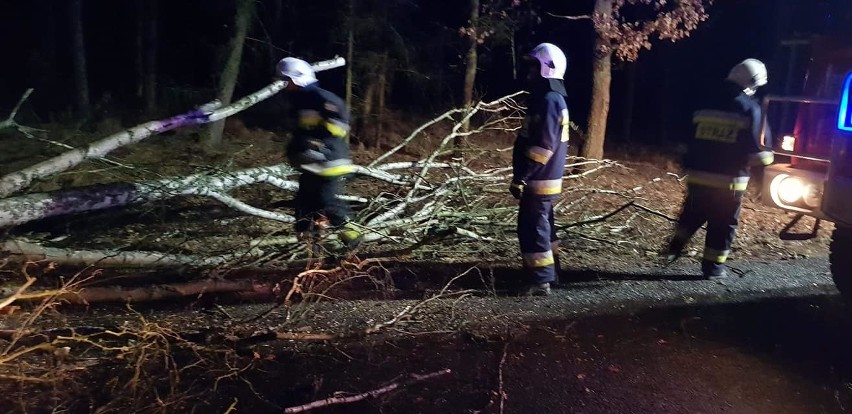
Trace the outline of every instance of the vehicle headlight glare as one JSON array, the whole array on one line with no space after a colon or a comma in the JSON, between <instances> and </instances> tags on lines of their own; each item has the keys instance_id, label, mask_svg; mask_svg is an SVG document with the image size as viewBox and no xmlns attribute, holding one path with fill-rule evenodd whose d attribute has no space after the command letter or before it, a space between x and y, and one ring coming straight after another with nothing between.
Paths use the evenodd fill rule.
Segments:
<instances>
[{"instance_id":1,"label":"vehicle headlight glare","mask_svg":"<svg viewBox=\"0 0 852 414\"><path fill-rule=\"evenodd\" d=\"M804 192L802 196L803 202L810 208L818 208L821 203L822 192L818 186L813 184L809 184L805 186Z\"/></svg>"},{"instance_id":2,"label":"vehicle headlight glare","mask_svg":"<svg viewBox=\"0 0 852 414\"><path fill-rule=\"evenodd\" d=\"M800 199L805 195L806 187L805 183L800 179L793 177L787 177L780 181L777 190L778 197L785 203L794 203Z\"/></svg>"}]
</instances>

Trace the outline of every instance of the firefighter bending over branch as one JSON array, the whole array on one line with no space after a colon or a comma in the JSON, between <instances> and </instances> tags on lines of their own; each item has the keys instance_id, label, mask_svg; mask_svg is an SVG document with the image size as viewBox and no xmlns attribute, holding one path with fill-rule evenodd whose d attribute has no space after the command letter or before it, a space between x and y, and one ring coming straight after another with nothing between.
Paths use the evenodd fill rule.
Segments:
<instances>
[{"instance_id":1,"label":"firefighter bending over branch","mask_svg":"<svg viewBox=\"0 0 852 414\"><path fill-rule=\"evenodd\" d=\"M670 263L678 258L694 233L706 222L707 228L702 267L703 275L710 280L727 277L724 266L737 230L742 200L749 181L751 168L767 166L773 162L773 153L760 146L761 108L754 95L757 89L768 82L767 70L763 63L755 59L747 59L732 68L723 86L724 94L721 100L709 108L697 111L694 115L695 133L683 162L687 175L688 191L675 232L668 246L666 260Z\"/></svg>"},{"instance_id":2,"label":"firefighter bending over branch","mask_svg":"<svg viewBox=\"0 0 852 414\"><path fill-rule=\"evenodd\" d=\"M514 198L520 200L517 227L517 233L528 283L521 293L525 295L549 295L552 284L557 282L558 262L558 239L554 225L553 202L562 191L562 180L568 149L569 118L563 77L567 66L566 55L556 46L549 43L541 43L524 59L528 69L527 79L529 92L527 116L514 144L513 155L513 179L509 189Z\"/></svg>"},{"instance_id":3,"label":"firefighter bending over branch","mask_svg":"<svg viewBox=\"0 0 852 414\"><path fill-rule=\"evenodd\" d=\"M343 186L343 178L354 171L346 138L348 134L350 117L348 109L342 99L330 92L320 88L313 67L304 60L288 57L278 63L276 73L288 83L284 90L290 95L292 104L292 117L296 120L292 138L286 150L289 163L300 171L299 186L295 199L295 229L300 239L316 241L320 230L315 224L327 220L338 233L340 240L352 251L363 238L357 226L350 221L351 212L347 204L338 198Z\"/></svg>"}]
</instances>

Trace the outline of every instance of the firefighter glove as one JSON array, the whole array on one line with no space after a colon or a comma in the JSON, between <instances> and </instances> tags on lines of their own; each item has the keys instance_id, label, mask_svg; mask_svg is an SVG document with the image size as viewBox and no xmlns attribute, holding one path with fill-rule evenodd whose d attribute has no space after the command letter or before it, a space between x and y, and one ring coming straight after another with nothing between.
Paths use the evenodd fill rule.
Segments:
<instances>
[{"instance_id":1,"label":"firefighter glove","mask_svg":"<svg viewBox=\"0 0 852 414\"><path fill-rule=\"evenodd\" d=\"M524 186L525 188L525 183L522 181L514 181L510 184L509 191L515 199L516 199L520 200L523 194Z\"/></svg>"}]
</instances>

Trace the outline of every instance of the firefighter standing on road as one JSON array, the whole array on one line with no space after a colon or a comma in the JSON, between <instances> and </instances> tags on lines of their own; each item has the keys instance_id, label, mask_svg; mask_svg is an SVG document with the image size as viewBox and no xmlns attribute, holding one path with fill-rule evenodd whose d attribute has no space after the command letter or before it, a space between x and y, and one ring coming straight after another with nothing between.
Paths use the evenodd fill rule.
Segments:
<instances>
[{"instance_id":1,"label":"firefighter standing on road","mask_svg":"<svg viewBox=\"0 0 852 414\"><path fill-rule=\"evenodd\" d=\"M338 229L340 239L351 251L363 239L358 229L350 220L351 213L346 203L338 198L343 185L342 178L354 171L346 138L349 131L350 114L344 102L334 94L319 87L312 65L303 60L290 57L281 60L277 66L277 74L288 83L284 90L290 95L292 104L292 116L296 121L295 131L286 151L289 163L301 171L299 186L295 199L296 209L295 229L302 239L312 239L319 233L314 224L326 217L333 228Z\"/></svg>"},{"instance_id":2,"label":"firefighter standing on road","mask_svg":"<svg viewBox=\"0 0 852 414\"><path fill-rule=\"evenodd\" d=\"M567 64L565 54L553 44L543 43L534 48L525 61L531 66L527 77L530 93L527 116L514 144L513 159L513 180L510 186L510 193L520 201L517 232L525 270L528 276L527 287L522 293L528 295L546 295L550 293L550 285L557 281L558 261L558 244L553 215L553 201L561 193L564 168L567 155L569 119L563 78Z\"/></svg>"},{"instance_id":3,"label":"firefighter standing on road","mask_svg":"<svg viewBox=\"0 0 852 414\"><path fill-rule=\"evenodd\" d=\"M757 166L765 166L773 163L773 153L760 146L761 108L754 95L757 89L768 82L768 75L763 63L755 59L747 59L734 67L730 72L725 83L725 95L722 101L710 108L698 111L694 114L695 134L685 158L684 165L687 174L688 192L674 235L669 244L666 258L669 263L677 259L694 233L706 222L707 230L702 265L703 275L709 279L715 279L727 276L724 266L737 228L743 196L750 178L750 168Z\"/></svg>"}]
</instances>

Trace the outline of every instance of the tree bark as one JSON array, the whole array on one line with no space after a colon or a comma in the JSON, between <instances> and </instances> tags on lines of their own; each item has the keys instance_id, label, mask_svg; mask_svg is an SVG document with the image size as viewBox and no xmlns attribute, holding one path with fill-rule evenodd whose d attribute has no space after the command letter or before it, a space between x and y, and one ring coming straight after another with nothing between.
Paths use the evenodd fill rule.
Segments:
<instances>
[{"instance_id":1,"label":"tree bark","mask_svg":"<svg viewBox=\"0 0 852 414\"><path fill-rule=\"evenodd\" d=\"M39 261L47 261L69 266L79 267L96 266L103 268L124 268L133 267L156 268L170 268L187 266L199 268L212 267L242 258L250 257L246 254L242 255L204 256L184 255L147 251L88 250L84 249L70 249L47 247L37 244L19 240L9 240L0 244L0 252L8 255L14 262Z\"/></svg>"},{"instance_id":2,"label":"tree bark","mask_svg":"<svg viewBox=\"0 0 852 414\"><path fill-rule=\"evenodd\" d=\"M275 297L270 286L249 280L233 281L210 279L192 282L157 285L131 288L125 287L98 287L82 288L77 291L68 292L54 291L35 292L26 293L15 302L37 301L49 296L55 296L55 302L73 305L87 305L93 303L122 302L136 303L178 299L182 298L197 297L204 294L244 294L253 299L265 299L270 300Z\"/></svg>"},{"instance_id":3,"label":"tree bark","mask_svg":"<svg viewBox=\"0 0 852 414\"><path fill-rule=\"evenodd\" d=\"M70 0L69 5L69 10L73 66L73 76L75 87L75 103L77 112L80 117L87 118L90 114L90 99L87 72L87 64L82 17L82 0Z\"/></svg>"},{"instance_id":4,"label":"tree bark","mask_svg":"<svg viewBox=\"0 0 852 414\"><path fill-rule=\"evenodd\" d=\"M280 164L212 175L200 174L134 183L118 183L92 186L46 193L36 193L0 199L0 227L13 226L57 216L94 211L132 204L154 201L183 196L211 197L231 208L250 214L279 221L290 222L292 217L255 208L241 202L226 194L236 188L259 183L265 183L287 191L294 191L298 189L298 182L289 179L296 175L296 171L288 165ZM372 177L390 183L399 185L408 184L403 178L384 169L355 166L355 174ZM340 196L348 200L365 201L359 198Z\"/></svg>"},{"instance_id":5,"label":"tree bark","mask_svg":"<svg viewBox=\"0 0 852 414\"><path fill-rule=\"evenodd\" d=\"M467 50L465 58L465 75L463 89L463 106L468 107L472 104L473 100L474 89L478 62L478 55L477 51L478 43L478 27L480 0L470 0L470 18L469 23L474 32L468 38Z\"/></svg>"},{"instance_id":6,"label":"tree bark","mask_svg":"<svg viewBox=\"0 0 852 414\"><path fill-rule=\"evenodd\" d=\"M254 0L238 0L236 6L235 29L234 36L228 46L228 55L218 83L218 100L226 105L230 103L238 79L243 48L254 8ZM211 124L203 141L205 149L212 149L221 145L224 126L224 120Z\"/></svg>"},{"instance_id":7,"label":"tree bark","mask_svg":"<svg viewBox=\"0 0 852 414\"><path fill-rule=\"evenodd\" d=\"M180 196L203 196L215 193L221 194L238 187L261 182L274 182L280 188L294 190L298 187L297 182L286 180L297 173L289 165L283 164L272 166L255 168L216 175L207 175L201 174L135 183L120 183L86 187L47 193L38 193L9 198L0 199L0 227L12 226L56 216L92 211L138 203L155 201Z\"/></svg>"},{"instance_id":8,"label":"tree bark","mask_svg":"<svg viewBox=\"0 0 852 414\"><path fill-rule=\"evenodd\" d=\"M604 146L610 101L611 69L611 63L612 55L609 40L598 33L596 37L593 64L593 86L590 111L587 132L587 139L581 150L581 156L593 159L602 159L604 154ZM612 0L596 0L594 13L607 15L612 13Z\"/></svg>"},{"instance_id":9,"label":"tree bark","mask_svg":"<svg viewBox=\"0 0 852 414\"><path fill-rule=\"evenodd\" d=\"M465 73L463 89L463 106L468 109L473 103L474 89L477 71L478 61L478 53L477 49L478 45L479 27L478 27L480 0L470 0L469 6L470 8L470 18L469 23L473 33L468 33L468 39L467 50L465 58ZM458 137L453 141L456 148L460 147L463 141L462 137ZM469 121L465 121L462 129L467 130L469 126Z\"/></svg>"}]
</instances>

